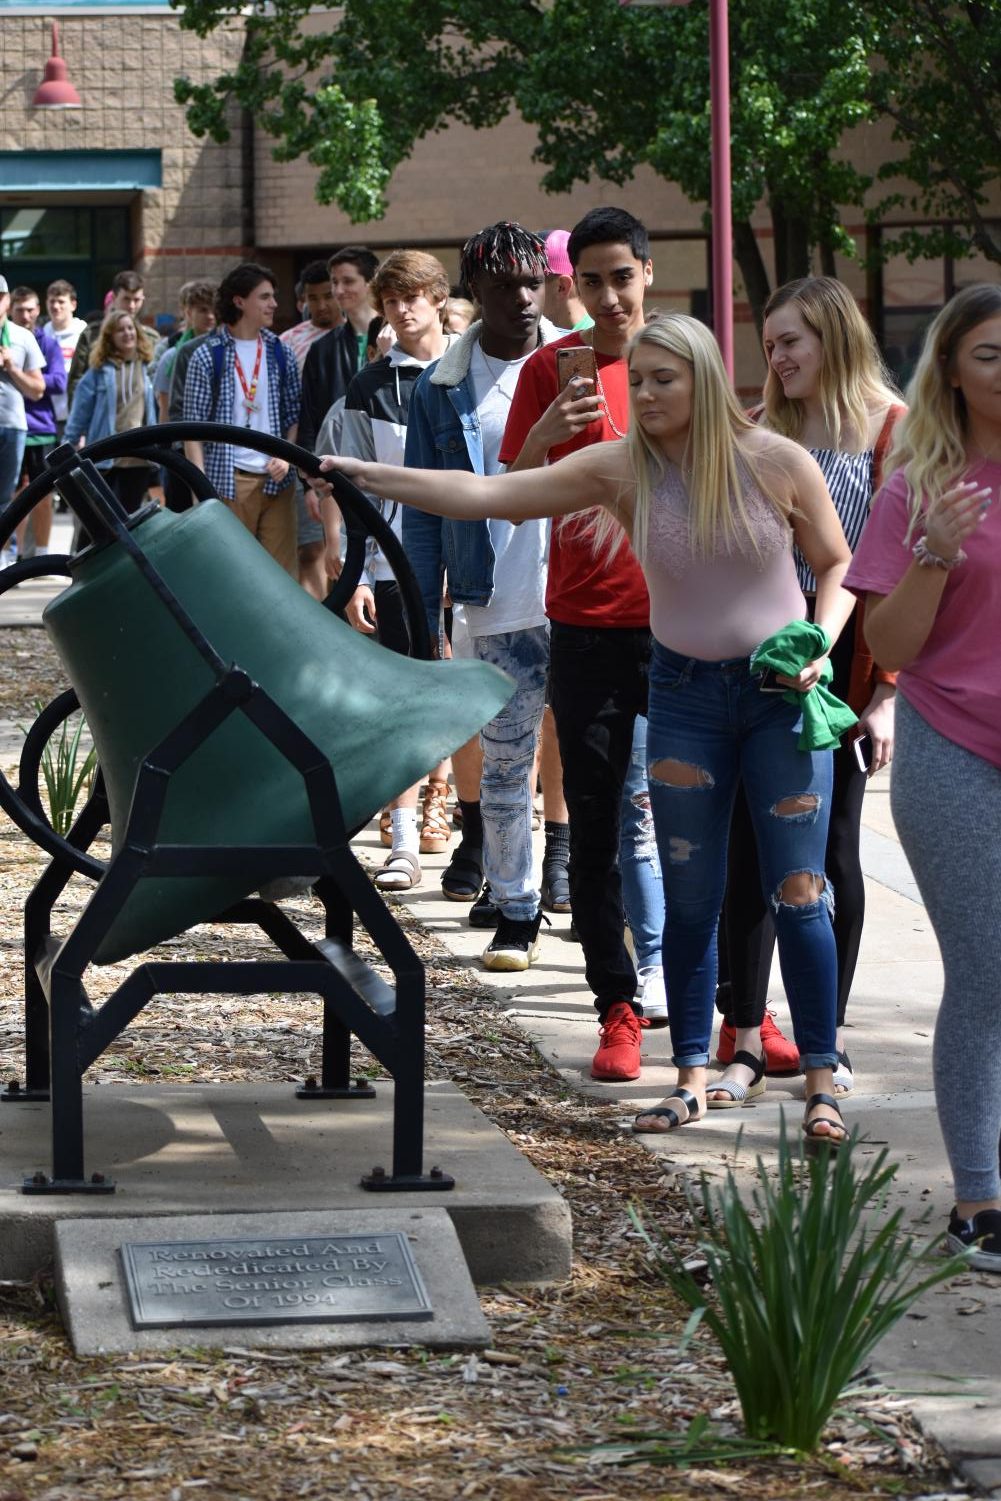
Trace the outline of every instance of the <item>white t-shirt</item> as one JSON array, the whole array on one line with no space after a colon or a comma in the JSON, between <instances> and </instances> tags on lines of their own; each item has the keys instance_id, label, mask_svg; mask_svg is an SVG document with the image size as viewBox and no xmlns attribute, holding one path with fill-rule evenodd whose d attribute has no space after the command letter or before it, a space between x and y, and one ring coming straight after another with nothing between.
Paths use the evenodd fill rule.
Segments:
<instances>
[{"instance_id":1,"label":"white t-shirt","mask_svg":"<svg viewBox=\"0 0 1001 1501\"><path fill-rule=\"evenodd\" d=\"M487 606L456 605L455 612L473 637L513 632L545 624L545 600L549 531L547 519L528 520L517 526L505 520L491 519L487 522L494 555L494 592ZM529 356L508 362L484 355L478 343L472 353L470 369L483 445L485 474L500 472L499 452L519 374Z\"/></svg>"},{"instance_id":2,"label":"white t-shirt","mask_svg":"<svg viewBox=\"0 0 1001 1501\"><path fill-rule=\"evenodd\" d=\"M47 362L32 333L8 319L0 328L0 343L9 345L15 368L28 372L36 372L45 368ZM23 395L5 370L0 370L0 428L28 430Z\"/></svg>"},{"instance_id":3,"label":"white t-shirt","mask_svg":"<svg viewBox=\"0 0 1001 1501\"><path fill-rule=\"evenodd\" d=\"M248 413L244 390L235 366L233 374L234 399L231 419L234 425L270 434L269 418L267 353L262 340L234 340L235 352L248 390L252 385L259 350L260 362L252 410ZM266 453L234 445L233 460L234 468L262 474L270 460Z\"/></svg>"},{"instance_id":4,"label":"white t-shirt","mask_svg":"<svg viewBox=\"0 0 1001 1501\"><path fill-rule=\"evenodd\" d=\"M62 351L67 377L70 370L80 334L86 329L87 325L84 319L74 316L65 330L57 331L49 321L43 327L59 344ZM68 397L66 391L59 393L52 393L50 398L56 419L64 423L68 414Z\"/></svg>"}]
</instances>

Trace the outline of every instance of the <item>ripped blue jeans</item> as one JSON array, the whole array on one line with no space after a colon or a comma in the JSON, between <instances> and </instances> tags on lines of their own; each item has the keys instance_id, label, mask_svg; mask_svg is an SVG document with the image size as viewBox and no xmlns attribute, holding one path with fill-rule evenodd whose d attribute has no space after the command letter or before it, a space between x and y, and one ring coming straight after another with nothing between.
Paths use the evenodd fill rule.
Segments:
<instances>
[{"instance_id":1,"label":"ripped blue jeans","mask_svg":"<svg viewBox=\"0 0 1001 1501\"><path fill-rule=\"evenodd\" d=\"M716 934L725 887L729 822L738 779L743 781L759 853L763 890L773 909L781 967L802 1068L835 1066L837 962L832 922L833 895L826 881L819 900L801 906L783 899L783 883L802 872L823 877L833 773L831 751L803 752L796 747L802 719L798 706L787 704L781 694L763 694L746 658L717 662L686 658L655 643L651 662L647 757L652 805L666 898L664 957L674 1061L678 1067L707 1064L716 986Z\"/></svg>"},{"instance_id":2,"label":"ripped blue jeans","mask_svg":"<svg viewBox=\"0 0 1001 1501\"><path fill-rule=\"evenodd\" d=\"M502 669L514 679L517 689L508 704L482 730L483 765L480 788L480 803L483 832L483 869L494 901L506 918L517 921L531 921L539 910L540 892L535 880L532 820L536 746L545 706L545 690L549 659L549 632L547 624L516 631L471 637L471 654Z\"/></svg>"}]
</instances>

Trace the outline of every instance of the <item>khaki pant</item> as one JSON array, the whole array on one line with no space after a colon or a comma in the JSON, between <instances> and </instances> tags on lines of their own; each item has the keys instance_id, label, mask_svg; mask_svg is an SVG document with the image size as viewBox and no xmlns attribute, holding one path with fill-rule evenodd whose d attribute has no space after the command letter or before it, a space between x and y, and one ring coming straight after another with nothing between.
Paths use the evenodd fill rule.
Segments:
<instances>
[{"instance_id":1,"label":"khaki pant","mask_svg":"<svg viewBox=\"0 0 1001 1501\"><path fill-rule=\"evenodd\" d=\"M277 495L266 495L264 487L268 476L234 470L234 479L236 494L235 500L228 503L234 514L282 568L294 578L298 578L297 521L294 484L289 483L284 491Z\"/></svg>"}]
</instances>

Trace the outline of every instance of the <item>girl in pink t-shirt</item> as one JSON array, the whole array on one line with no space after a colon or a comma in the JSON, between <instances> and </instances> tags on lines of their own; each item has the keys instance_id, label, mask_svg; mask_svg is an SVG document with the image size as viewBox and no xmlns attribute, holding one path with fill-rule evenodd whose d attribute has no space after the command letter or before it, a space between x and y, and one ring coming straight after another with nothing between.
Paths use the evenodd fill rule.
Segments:
<instances>
[{"instance_id":1,"label":"girl in pink t-shirt","mask_svg":"<svg viewBox=\"0 0 1001 1501\"><path fill-rule=\"evenodd\" d=\"M899 425L887 467L892 477L877 497L845 585L865 597L865 633L875 658L887 669L899 669L896 748L891 798L893 817L941 947L946 982L932 1055L938 1113L954 1180L956 1202L947 1233L952 1249L974 1246L973 1265L1001 1273L1001 1010L996 992L1001 965L1001 540L1001 286L980 284L961 291L933 321L908 394L909 413Z\"/></svg>"}]
</instances>

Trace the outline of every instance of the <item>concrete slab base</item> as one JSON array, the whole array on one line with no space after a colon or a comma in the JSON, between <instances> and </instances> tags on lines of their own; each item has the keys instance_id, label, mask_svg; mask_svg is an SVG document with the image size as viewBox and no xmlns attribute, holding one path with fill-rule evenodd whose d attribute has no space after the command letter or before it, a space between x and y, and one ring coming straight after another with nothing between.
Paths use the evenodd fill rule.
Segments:
<instances>
[{"instance_id":1,"label":"concrete slab base","mask_svg":"<svg viewBox=\"0 0 1001 1501\"><path fill-rule=\"evenodd\" d=\"M456 1231L445 1208L404 1209L372 1196L366 1210L279 1214L212 1214L64 1220L55 1226L56 1291L63 1320L77 1355L174 1350L188 1348L342 1349L374 1346L485 1347L491 1335L475 1294ZM420 1320L369 1320L338 1323L192 1326L135 1329L132 1324L122 1269L117 1253L123 1242L147 1243L166 1240L259 1239L265 1244L276 1239L321 1237L348 1240L395 1231L405 1233L433 1309L433 1318Z\"/></svg>"},{"instance_id":2,"label":"concrete slab base","mask_svg":"<svg viewBox=\"0 0 1001 1501\"><path fill-rule=\"evenodd\" d=\"M56 1223L129 1217L363 1210L444 1208L452 1220L473 1280L480 1284L557 1281L570 1274L572 1245L570 1207L507 1138L449 1082L428 1083L425 1102L425 1164L438 1165L457 1180L454 1190L372 1195L358 1181L376 1165L391 1166L393 1083L379 1081L375 1100L310 1102L295 1099L293 1085L106 1085L84 1089L86 1172L101 1172L117 1182L114 1195L24 1196L19 1190L22 1178L49 1166L49 1106L35 1103L0 1104L0 1278L26 1278L53 1260Z\"/></svg>"}]
</instances>

